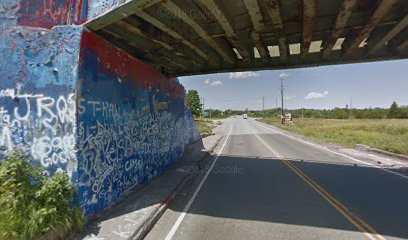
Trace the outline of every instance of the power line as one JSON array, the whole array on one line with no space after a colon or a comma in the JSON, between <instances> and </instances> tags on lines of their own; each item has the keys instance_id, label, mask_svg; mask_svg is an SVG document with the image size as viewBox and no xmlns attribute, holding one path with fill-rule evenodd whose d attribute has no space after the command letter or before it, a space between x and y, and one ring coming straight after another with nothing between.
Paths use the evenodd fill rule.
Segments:
<instances>
[{"instance_id":1,"label":"power line","mask_svg":"<svg viewBox=\"0 0 408 240\"><path fill-rule=\"evenodd\" d=\"M214 99L211 101L247 101L258 100L262 100L266 98L273 98L276 96L266 96L262 97L252 98L248 98L232 99Z\"/></svg>"}]
</instances>

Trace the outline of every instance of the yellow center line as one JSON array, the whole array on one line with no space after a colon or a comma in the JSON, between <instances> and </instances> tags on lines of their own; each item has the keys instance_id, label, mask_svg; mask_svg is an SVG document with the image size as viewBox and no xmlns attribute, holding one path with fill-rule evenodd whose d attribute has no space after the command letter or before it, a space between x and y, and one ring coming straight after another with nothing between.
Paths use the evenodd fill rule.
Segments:
<instances>
[{"instance_id":1,"label":"yellow center line","mask_svg":"<svg viewBox=\"0 0 408 240\"><path fill-rule=\"evenodd\" d=\"M318 184L304 173L297 167L292 163L281 155L280 156L285 162L285 163L289 164L299 171L299 174L301 174L307 179L314 185L330 199L335 203L347 213L352 216L359 222L368 229L371 233L375 234L378 238L382 240L386 240L383 236L379 234L376 230L363 220L357 215L350 210L343 204L338 200L330 194Z\"/></svg>"},{"instance_id":2,"label":"yellow center line","mask_svg":"<svg viewBox=\"0 0 408 240\"><path fill-rule=\"evenodd\" d=\"M270 146L261 138L256 134L255 135L262 144L263 144L297 175L306 183L311 187L329 203L333 207L344 217L352 224L369 238L369 239L374 240L378 239L387 240L375 230L368 224L346 207L340 201L335 198L309 177L304 173L297 167L292 163L284 157L276 150ZM366 229L363 227L365 225Z\"/></svg>"}]
</instances>

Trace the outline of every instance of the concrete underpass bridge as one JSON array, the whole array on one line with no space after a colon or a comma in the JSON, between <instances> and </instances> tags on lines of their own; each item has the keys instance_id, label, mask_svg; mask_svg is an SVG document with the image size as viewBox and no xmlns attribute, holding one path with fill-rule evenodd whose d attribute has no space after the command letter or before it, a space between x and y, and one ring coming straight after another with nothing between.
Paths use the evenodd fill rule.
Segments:
<instances>
[{"instance_id":1,"label":"concrete underpass bridge","mask_svg":"<svg viewBox=\"0 0 408 240\"><path fill-rule=\"evenodd\" d=\"M220 72L290 68L396 59L408 57L408 39L408 5L408 1L386 0L379 1L369 0L360 1L354 0L290 0L286 1L270 0L230 0L226 1L208 0L131 0L85 23L86 27L128 52L169 76L177 76Z\"/></svg>"},{"instance_id":2,"label":"concrete underpass bridge","mask_svg":"<svg viewBox=\"0 0 408 240\"><path fill-rule=\"evenodd\" d=\"M175 76L221 72L288 68L408 58L408 1L402 0L187 0L42 0L0 0L0 159L5 159L10 151L18 150L31 158L35 164L40 165L51 175L57 172L66 172L77 191L79 205L87 217L92 217L121 200L130 191L141 186L162 173L184 154L185 146L199 139L197 129L185 99L185 90Z\"/></svg>"}]
</instances>

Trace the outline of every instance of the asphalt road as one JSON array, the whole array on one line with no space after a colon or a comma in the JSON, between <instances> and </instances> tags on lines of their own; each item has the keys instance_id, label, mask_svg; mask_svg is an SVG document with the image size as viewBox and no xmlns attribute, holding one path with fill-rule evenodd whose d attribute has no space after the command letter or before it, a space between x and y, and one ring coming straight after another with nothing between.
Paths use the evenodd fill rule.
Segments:
<instances>
[{"instance_id":1,"label":"asphalt road","mask_svg":"<svg viewBox=\"0 0 408 240\"><path fill-rule=\"evenodd\" d=\"M249 119L235 118L227 121L223 126L225 130L225 138L216 151L220 154L209 162L214 166L202 170L199 178L186 188L184 192L163 215L145 239L281 239L408 239L408 179L392 173L346 157L278 133L274 127Z\"/></svg>"}]
</instances>

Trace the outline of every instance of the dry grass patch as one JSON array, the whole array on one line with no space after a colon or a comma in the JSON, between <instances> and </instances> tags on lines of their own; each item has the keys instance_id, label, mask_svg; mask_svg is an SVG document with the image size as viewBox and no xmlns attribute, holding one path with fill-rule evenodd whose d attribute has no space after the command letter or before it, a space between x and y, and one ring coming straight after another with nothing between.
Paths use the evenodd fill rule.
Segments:
<instances>
[{"instance_id":1,"label":"dry grass patch","mask_svg":"<svg viewBox=\"0 0 408 240\"><path fill-rule=\"evenodd\" d=\"M294 119L294 125L281 125L280 119L272 118L258 120L286 130L290 131L328 143L338 144L347 147L354 147L355 144L364 144L376 148L396 153L408 155L408 119L354 119L348 120L326 119Z\"/></svg>"}]
</instances>

